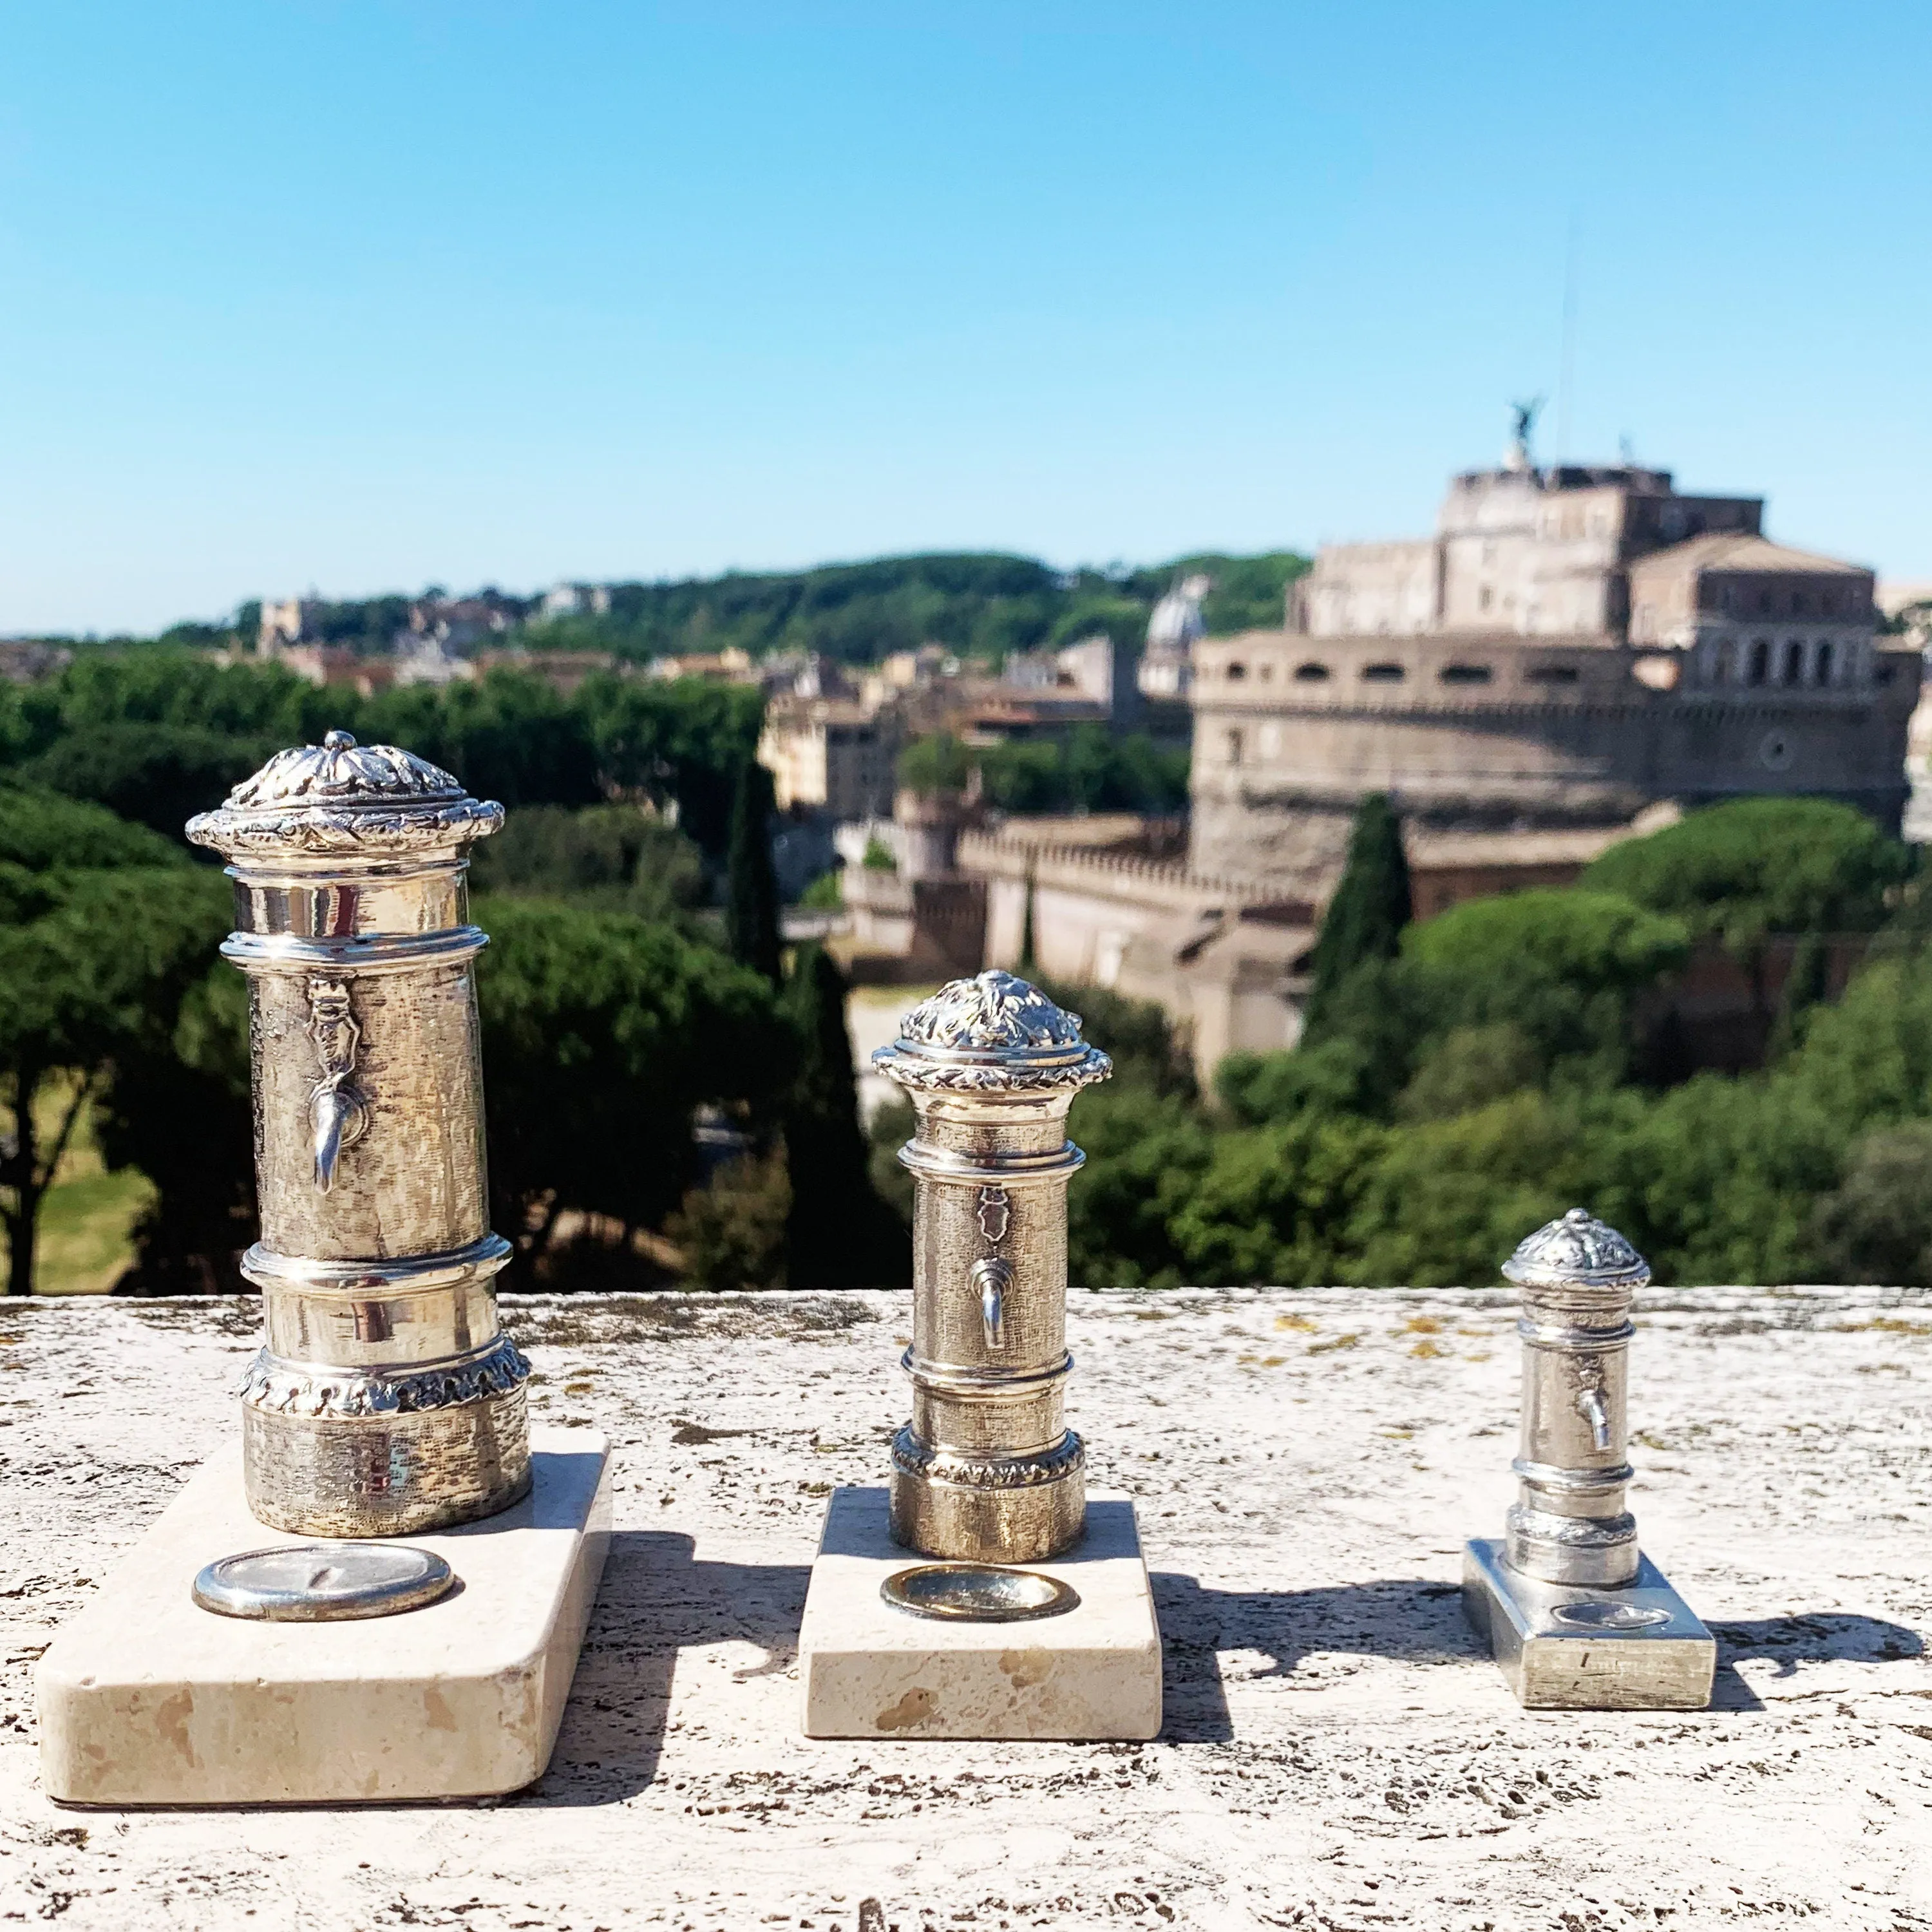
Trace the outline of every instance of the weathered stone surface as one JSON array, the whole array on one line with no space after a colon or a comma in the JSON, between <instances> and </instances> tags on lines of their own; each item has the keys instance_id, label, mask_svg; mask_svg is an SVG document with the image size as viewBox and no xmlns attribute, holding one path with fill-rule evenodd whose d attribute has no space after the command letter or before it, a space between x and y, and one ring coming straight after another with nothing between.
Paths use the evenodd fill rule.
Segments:
<instances>
[{"instance_id":1,"label":"weathered stone surface","mask_svg":"<svg viewBox=\"0 0 1932 1932\"><path fill-rule=\"evenodd\" d=\"M1497 1532L1510 1493L1517 1357L1507 1296L1342 1292L1073 1297L1069 1418L1090 1442L1095 1486L1136 1497L1168 1663L1164 1735L1145 1745L811 1742L800 1735L794 1645L824 1495L834 1484L878 1483L905 1396L893 1368L908 1303L893 1296L617 1298L508 1304L508 1324L538 1364L537 1415L603 1427L616 1445L616 1538L552 1768L530 1792L490 1808L112 1814L61 1810L39 1792L31 1709L33 1661L194 1468L236 1430L226 1388L255 1342L255 1304L57 1303L0 1309L4 1679L0 1681L0 1919L86 1928L692 1927L931 1928L1157 1924L1592 1932L1808 1919L1840 1932L1897 1932L1932 1920L1932 1297L1863 1291L1722 1292L1642 1297L1634 1363L1636 1510L1646 1545L1721 1642L1716 1707L1699 1714L1524 1712L1463 1624L1456 1589L1462 1539Z\"/></svg>"}]
</instances>

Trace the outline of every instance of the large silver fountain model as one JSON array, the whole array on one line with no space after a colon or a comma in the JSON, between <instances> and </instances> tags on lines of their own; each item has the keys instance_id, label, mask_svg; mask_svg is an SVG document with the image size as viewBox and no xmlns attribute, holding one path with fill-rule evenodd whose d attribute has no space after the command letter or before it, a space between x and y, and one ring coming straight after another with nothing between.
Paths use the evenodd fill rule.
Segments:
<instances>
[{"instance_id":1,"label":"large silver fountain model","mask_svg":"<svg viewBox=\"0 0 1932 1932\"><path fill-rule=\"evenodd\" d=\"M242 1265L264 1294L267 1342L242 1385L246 1490L254 1516L278 1529L334 1538L427 1532L494 1514L526 1495L531 1484L524 1358L498 1328L493 1280L512 1250L488 1226L481 1064L472 962L487 940L466 919L467 848L502 824L502 807L472 798L451 775L405 752L330 732L322 745L284 751L188 828L189 838L223 854L236 886L238 927L221 950L249 977L255 1148L262 1235Z\"/></svg>"},{"instance_id":2,"label":"large silver fountain model","mask_svg":"<svg viewBox=\"0 0 1932 1932\"><path fill-rule=\"evenodd\" d=\"M1512 1466L1520 1486L1501 1541L1474 1540L1466 1547L1464 1602L1525 1703L1558 1706L1702 1708L1708 1702L1714 1665L1714 1640L1640 1550L1636 1520L1628 1508L1628 1369L1634 1295L1651 1278L1646 1261L1618 1232L1576 1208L1523 1240L1502 1271L1522 1289L1520 1448Z\"/></svg>"},{"instance_id":3,"label":"large silver fountain model","mask_svg":"<svg viewBox=\"0 0 1932 1932\"><path fill-rule=\"evenodd\" d=\"M1082 1040L1078 1020L1022 979L992 970L947 985L906 1016L896 1042L873 1054L874 1069L908 1090L916 1114L916 1132L899 1157L916 1178L914 1337L903 1361L913 1385L913 1418L894 1441L890 1491L891 1534L898 1542L933 1558L1008 1564L1041 1561L1072 1548L1084 1528L1084 1460L1079 1438L1065 1428L1066 1186L1084 1158L1065 1135L1068 1108L1078 1090L1112 1072L1108 1056Z\"/></svg>"}]
</instances>

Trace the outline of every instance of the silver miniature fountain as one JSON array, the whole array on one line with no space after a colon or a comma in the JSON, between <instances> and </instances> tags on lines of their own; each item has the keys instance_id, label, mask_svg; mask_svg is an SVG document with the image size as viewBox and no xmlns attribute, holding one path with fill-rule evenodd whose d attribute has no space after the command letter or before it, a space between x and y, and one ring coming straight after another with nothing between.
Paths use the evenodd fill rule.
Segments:
<instances>
[{"instance_id":1,"label":"silver miniature fountain","mask_svg":"<svg viewBox=\"0 0 1932 1932\"><path fill-rule=\"evenodd\" d=\"M1026 1564L1064 1553L1080 1540L1084 1522L1084 1456L1079 1438L1064 1426L1066 1278L1066 1186L1084 1159L1065 1135L1068 1108L1078 1090L1112 1072L1108 1056L1082 1040L1078 1022L1024 980L992 970L950 984L905 1016L896 1041L873 1055L874 1070L908 1090L916 1112L916 1133L898 1156L915 1176L914 1334L902 1363L913 1386L913 1417L894 1442L890 1485L890 1532L898 1543L953 1566ZM988 1588L962 1570L960 1590Z\"/></svg>"},{"instance_id":2,"label":"silver miniature fountain","mask_svg":"<svg viewBox=\"0 0 1932 1932\"><path fill-rule=\"evenodd\" d=\"M527 1492L531 1480L523 1357L498 1328L492 1280L512 1250L488 1226L481 1066L472 963L486 937L466 920L467 848L502 824L502 807L471 798L452 776L405 752L330 732L322 744L280 752L217 809L190 821L188 836L229 859L239 927L222 950L249 977L255 1142L262 1238L244 1258L243 1273L263 1291L267 1342L242 1385L244 1477L250 1510L274 1529L333 1538L383 1537L442 1529L506 1509ZM404 1552L334 1549L327 1562L337 1616L409 1606ZM304 1615L288 1606L286 1552L262 1561L264 1610L248 1606L248 1562L233 1558L203 1600L232 1614ZM367 1572L368 1610L342 1582L345 1567Z\"/></svg>"},{"instance_id":3,"label":"silver miniature fountain","mask_svg":"<svg viewBox=\"0 0 1932 1932\"><path fill-rule=\"evenodd\" d=\"M1625 1493L1634 1473L1626 1459L1628 1363L1634 1294L1650 1280L1647 1263L1621 1234L1578 1208L1524 1240L1502 1271L1523 1290L1522 1396L1518 1501L1508 1510L1504 1539L1473 1540L1466 1546L1464 1606L1525 1705L1558 1708L1704 1708L1710 1700L1716 1652L1712 1635L1642 1552Z\"/></svg>"}]
</instances>

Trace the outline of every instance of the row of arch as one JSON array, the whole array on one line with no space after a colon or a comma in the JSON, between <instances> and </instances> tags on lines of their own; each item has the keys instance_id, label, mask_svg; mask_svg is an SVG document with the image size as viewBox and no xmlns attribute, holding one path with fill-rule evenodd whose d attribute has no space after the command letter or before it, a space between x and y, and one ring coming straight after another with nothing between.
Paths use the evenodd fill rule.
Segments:
<instances>
[{"instance_id":1,"label":"row of arch","mask_svg":"<svg viewBox=\"0 0 1932 1932\"><path fill-rule=\"evenodd\" d=\"M1448 686L1480 686L1492 682L1493 668L1486 663L1453 661L1440 667L1436 674L1438 681ZM1575 683L1580 675L1576 665L1558 663L1540 663L1530 665L1523 674L1529 681L1547 683ZM1408 668L1398 661L1372 662L1360 667L1357 675L1364 682L1391 683L1405 681ZM1291 680L1303 683L1326 683L1334 674L1330 665L1311 658L1294 668ZM1245 681L1249 672L1244 662L1236 659L1226 664L1223 676L1228 682ZM1265 663L1258 668L1261 681L1271 681L1274 666Z\"/></svg>"},{"instance_id":2,"label":"row of arch","mask_svg":"<svg viewBox=\"0 0 1932 1932\"><path fill-rule=\"evenodd\" d=\"M1699 682L1706 685L1826 688L1856 673L1856 662L1831 638L1776 640L1760 637L1751 640L1725 639L1705 646L1698 656ZM1436 679L1447 686L1475 686L1492 682L1493 668L1486 663L1453 661L1438 668ZM1529 682L1574 685L1581 675L1576 664L1545 662L1530 664L1522 674ZM1358 678L1366 684L1405 682L1408 672L1403 663L1393 660L1366 662L1358 668ZM1290 680L1303 684L1326 683L1336 674L1329 664L1310 658L1294 667ZM1234 659L1226 664L1222 676L1231 684L1244 682L1250 674L1245 662ZM1257 670L1260 681L1272 681L1274 666L1264 662Z\"/></svg>"}]
</instances>

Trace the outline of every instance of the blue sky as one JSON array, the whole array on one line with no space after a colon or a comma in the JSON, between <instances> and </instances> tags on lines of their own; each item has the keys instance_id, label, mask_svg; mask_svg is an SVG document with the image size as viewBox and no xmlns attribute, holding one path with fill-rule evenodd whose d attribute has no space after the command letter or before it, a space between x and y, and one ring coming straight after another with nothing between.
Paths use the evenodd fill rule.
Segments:
<instances>
[{"instance_id":1,"label":"blue sky","mask_svg":"<svg viewBox=\"0 0 1932 1932\"><path fill-rule=\"evenodd\" d=\"M1609 458L1622 436L1690 487L1764 492L1776 536L1930 578L1932 10L1916 5L1208 4L604 4L604 0L256 0L5 4L0 36L0 632L152 627L258 595L684 574L935 548L1012 548L1070 564L1421 532L1448 472L1496 455L1512 396L1549 392L1542 452ZM1576 317L1565 449L1557 449L1565 262L1574 254Z\"/></svg>"}]
</instances>

